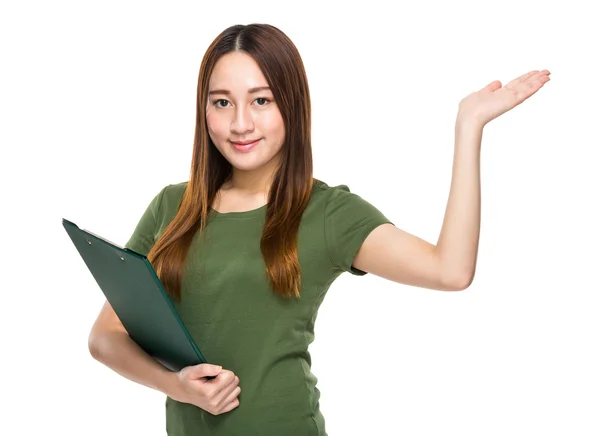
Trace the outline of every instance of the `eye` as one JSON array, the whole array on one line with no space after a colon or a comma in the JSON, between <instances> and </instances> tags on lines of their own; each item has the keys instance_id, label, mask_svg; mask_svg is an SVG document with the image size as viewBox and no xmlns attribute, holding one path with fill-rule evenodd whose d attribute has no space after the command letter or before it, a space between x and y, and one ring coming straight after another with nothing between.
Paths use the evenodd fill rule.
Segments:
<instances>
[{"instance_id":1,"label":"eye","mask_svg":"<svg viewBox=\"0 0 600 436\"><path fill-rule=\"evenodd\" d=\"M270 100L266 98L258 98L254 101L263 100L266 102L263 104L259 104L259 106L265 106L269 101L270 103Z\"/></svg>"},{"instance_id":2,"label":"eye","mask_svg":"<svg viewBox=\"0 0 600 436\"><path fill-rule=\"evenodd\" d=\"M221 108L224 106L221 106L217 103L224 101L222 102L227 102L227 100L221 99L217 99L219 100L215 100L213 103L216 107Z\"/></svg>"},{"instance_id":3,"label":"eye","mask_svg":"<svg viewBox=\"0 0 600 436\"><path fill-rule=\"evenodd\" d=\"M223 108L227 107L226 104L230 102L224 99L218 99L213 101L213 105L218 108ZM264 103L260 104L257 105L260 106L266 106L271 100L267 98L261 97L258 98L254 100L255 102L260 101L264 101ZM221 102L225 102L225 104L224 105L218 104Z\"/></svg>"}]
</instances>

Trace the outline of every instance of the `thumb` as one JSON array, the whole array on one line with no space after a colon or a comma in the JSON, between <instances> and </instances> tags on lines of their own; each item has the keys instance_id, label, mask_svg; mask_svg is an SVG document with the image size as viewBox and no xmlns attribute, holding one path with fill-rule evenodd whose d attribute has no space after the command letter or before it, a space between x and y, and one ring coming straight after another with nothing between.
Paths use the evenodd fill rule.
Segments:
<instances>
[{"instance_id":1,"label":"thumb","mask_svg":"<svg viewBox=\"0 0 600 436\"><path fill-rule=\"evenodd\" d=\"M196 377L202 377L218 375L222 371L222 367L218 365L208 364L198 364L193 367L193 371L191 371L192 375Z\"/></svg>"},{"instance_id":2,"label":"thumb","mask_svg":"<svg viewBox=\"0 0 600 436\"><path fill-rule=\"evenodd\" d=\"M498 80L495 80L484 87L481 91L486 91L493 92L501 88L502 87L502 83Z\"/></svg>"}]
</instances>

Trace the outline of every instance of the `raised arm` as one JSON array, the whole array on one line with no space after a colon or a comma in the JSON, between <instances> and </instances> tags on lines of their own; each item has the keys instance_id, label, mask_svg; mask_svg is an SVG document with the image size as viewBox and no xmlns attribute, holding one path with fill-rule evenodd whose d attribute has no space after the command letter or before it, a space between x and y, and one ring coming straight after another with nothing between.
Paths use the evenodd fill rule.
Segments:
<instances>
[{"instance_id":1,"label":"raised arm","mask_svg":"<svg viewBox=\"0 0 600 436\"><path fill-rule=\"evenodd\" d=\"M449 197L439 238L435 245L390 224L383 224L370 233L355 256L353 267L399 283L436 290L464 290L471 284L475 273L480 231L480 154L483 129L487 123L521 103L535 93L549 80L549 70L539 71L535 70L520 76L503 87L499 81L492 82L482 89L467 96L460 102L456 122L453 166Z\"/></svg>"}]
</instances>

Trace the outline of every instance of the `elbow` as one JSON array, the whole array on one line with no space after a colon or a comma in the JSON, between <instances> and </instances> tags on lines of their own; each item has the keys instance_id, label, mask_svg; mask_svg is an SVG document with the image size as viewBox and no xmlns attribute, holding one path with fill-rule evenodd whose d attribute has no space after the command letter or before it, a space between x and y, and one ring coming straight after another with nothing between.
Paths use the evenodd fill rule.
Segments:
<instances>
[{"instance_id":1,"label":"elbow","mask_svg":"<svg viewBox=\"0 0 600 436\"><path fill-rule=\"evenodd\" d=\"M97 361L101 361L102 347L102 340L101 336L96 332L92 329L88 338L88 349L92 357Z\"/></svg>"},{"instance_id":2,"label":"elbow","mask_svg":"<svg viewBox=\"0 0 600 436\"><path fill-rule=\"evenodd\" d=\"M455 283L455 289L453 290L460 291L465 290L471 286L473 280L473 276L467 276L466 278L459 280Z\"/></svg>"},{"instance_id":3,"label":"elbow","mask_svg":"<svg viewBox=\"0 0 600 436\"><path fill-rule=\"evenodd\" d=\"M450 261L438 254L436 259L437 265L437 277L440 284L440 289L446 291L460 291L465 290L471 286L475 275L476 264L471 262L467 263L463 261L459 262L455 261Z\"/></svg>"},{"instance_id":4,"label":"elbow","mask_svg":"<svg viewBox=\"0 0 600 436\"><path fill-rule=\"evenodd\" d=\"M465 290L470 287L473 281L474 277L474 273L468 273L470 274L454 275L443 281L444 285L444 290L451 291L460 291Z\"/></svg>"}]
</instances>

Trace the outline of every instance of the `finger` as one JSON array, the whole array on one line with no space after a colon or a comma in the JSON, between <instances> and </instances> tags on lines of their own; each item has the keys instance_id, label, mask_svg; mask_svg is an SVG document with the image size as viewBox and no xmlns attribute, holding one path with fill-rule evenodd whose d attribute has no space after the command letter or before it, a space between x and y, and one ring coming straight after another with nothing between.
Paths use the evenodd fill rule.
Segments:
<instances>
[{"instance_id":1,"label":"finger","mask_svg":"<svg viewBox=\"0 0 600 436\"><path fill-rule=\"evenodd\" d=\"M239 382L239 377L235 376L233 372L229 371L224 371L219 374L215 380L212 380L217 383L215 386L215 390L213 394L215 396L221 395L222 392L229 392L236 387Z\"/></svg>"},{"instance_id":2,"label":"finger","mask_svg":"<svg viewBox=\"0 0 600 436\"><path fill-rule=\"evenodd\" d=\"M550 80L547 75L543 74L544 75L536 75L531 77L511 90L515 97L518 105L522 102L530 97L538 91L546 82Z\"/></svg>"},{"instance_id":3,"label":"finger","mask_svg":"<svg viewBox=\"0 0 600 436\"><path fill-rule=\"evenodd\" d=\"M540 71L536 74L532 75L526 79L523 83L525 84L543 82L541 83L545 83L546 79L549 79L549 74L551 73L547 70L542 70L544 71Z\"/></svg>"},{"instance_id":4,"label":"finger","mask_svg":"<svg viewBox=\"0 0 600 436\"><path fill-rule=\"evenodd\" d=\"M219 409L225 406L238 395L233 393L242 390L237 384L238 383L234 383L229 385L217 394L213 394L212 399L214 404L216 404L216 408Z\"/></svg>"},{"instance_id":5,"label":"finger","mask_svg":"<svg viewBox=\"0 0 600 436\"><path fill-rule=\"evenodd\" d=\"M522 87L526 88L530 91L535 92L545 83L550 80L549 75L550 74L548 70L543 70L534 75L530 76L528 79L523 82Z\"/></svg>"},{"instance_id":6,"label":"finger","mask_svg":"<svg viewBox=\"0 0 600 436\"><path fill-rule=\"evenodd\" d=\"M522 75L505 85L505 88L512 89L519 85L521 83L525 81L539 72L538 70L534 70L529 72Z\"/></svg>"},{"instance_id":7,"label":"finger","mask_svg":"<svg viewBox=\"0 0 600 436\"><path fill-rule=\"evenodd\" d=\"M219 400L218 404L218 408L224 407L228 405L232 402L236 400L241 392L241 387L237 386L233 389L233 390L226 395L225 395Z\"/></svg>"},{"instance_id":8,"label":"finger","mask_svg":"<svg viewBox=\"0 0 600 436\"><path fill-rule=\"evenodd\" d=\"M239 399L236 398L235 400L228 404L221 410L220 414L226 413L230 411L239 406Z\"/></svg>"}]
</instances>

